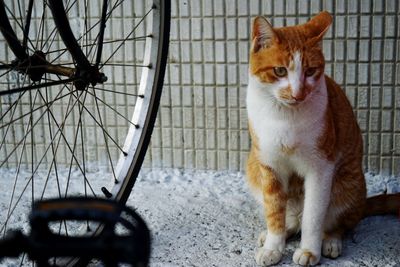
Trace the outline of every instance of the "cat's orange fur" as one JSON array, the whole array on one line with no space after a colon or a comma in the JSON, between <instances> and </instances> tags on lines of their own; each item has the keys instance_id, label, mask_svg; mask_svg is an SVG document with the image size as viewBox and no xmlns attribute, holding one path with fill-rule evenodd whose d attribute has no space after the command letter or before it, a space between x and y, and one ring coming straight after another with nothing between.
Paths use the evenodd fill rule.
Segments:
<instances>
[{"instance_id":1,"label":"cat's orange fur","mask_svg":"<svg viewBox=\"0 0 400 267\"><path fill-rule=\"evenodd\" d=\"M259 17L254 20L250 56L249 72L263 84L274 84L280 79L274 71L275 67L283 66L292 71L293 54L297 51L301 53L302 57L301 65L304 70L311 68L316 68L313 77L317 80L322 77L325 81L328 96L328 100L323 119L322 131L315 141L315 153L328 162L335 165L332 179L331 194L323 228L323 236L325 240L332 238L340 240L344 232L355 227L365 214L369 214L366 210L366 187L362 167L362 136L350 104L341 88L330 78L324 74L325 62L321 47L322 38L332 21L331 16L326 12L322 12L307 23L289 27L275 28L266 35L265 30L261 29L264 18ZM249 118L249 126L252 144L247 164L247 174L249 185L253 190L262 194L266 222L268 231L278 235L284 233L288 236L295 233L298 229L288 226L286 221L288 202L302 202L304 198L304 186L303 177L294 171L290 176L287 188L283 184L279 173L261 159L260 140L273 133L275 129L271 128L260 134L256 134L253 125L260 123ZM311 94L316 90L311 83L304 82L296 96L293 96L293 91L290 85L280 90L277 96L283 100L296 100L294 107L276 107L283 109L292 109L287 112L295 112L296 107ZM388 209L374 208L381 213L388 212L399 212L400 204L400 194L388 197L380 197L379 202L386 205L388 198L392 198ZM290 157L297 152L301 144L294 144L289 145L280 144L282 156ZM315 264L319 259L310 252L305 251L306 264ZM337 257L340 251L334 253L327 251L331 248L326 248L325 256ZM261 260L261 266L276 263L272 259L270 262ZM370 201L369 206L378 202ZM299 225L301 218L301 209L299 214Z\"/></svg>"}]
</instances>

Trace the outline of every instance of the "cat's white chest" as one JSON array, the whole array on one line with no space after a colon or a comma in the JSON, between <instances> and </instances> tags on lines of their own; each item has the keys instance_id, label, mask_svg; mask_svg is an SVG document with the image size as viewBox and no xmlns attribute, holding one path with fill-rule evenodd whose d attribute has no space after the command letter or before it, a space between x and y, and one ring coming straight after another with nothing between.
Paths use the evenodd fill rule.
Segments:
<instances>
[{"instance_id":1,"label":"cat's white chest","mask_svg":"<svg viewBox=\"0 0 400 267\"><path fill-rule=\"evenodd\" d=\"M301 125L301 123L297 123L294 125L289 121L277 121L265 115L259 114L259 120L253 124L254 131L259 141L260 159L263 163L272 167L278 164L286 164L298 157L307 157L308 152L314 150L320 129L309 129ZM252 122L254 121L250 118Z\"/></svg>"},{"instance_id":2,"label":"cat's white chest","mask_svg":"<svg viewBox=\"0 0 400 267\"><path fill-rule=\"evenodd\" d=\"M272 168L278 173L281 178L286 177L288 178L292 173L296 173L304 177L308 174L315 162L317 162L319 157L318 147L318 139L321 133L322 129L319 124L312 127L303 127L299 124L294 126L289 124L281 123L277 123L273 121L268 121L268 117L264 117L264 121L257 123L253 129L259 141L259 159L261 163Z\"/></svg>"}]
</instances>

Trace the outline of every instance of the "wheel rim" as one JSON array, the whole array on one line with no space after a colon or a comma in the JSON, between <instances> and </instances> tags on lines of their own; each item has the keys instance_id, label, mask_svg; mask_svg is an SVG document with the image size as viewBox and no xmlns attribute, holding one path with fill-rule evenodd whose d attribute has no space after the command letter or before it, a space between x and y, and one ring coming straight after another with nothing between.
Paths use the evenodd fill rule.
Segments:
<instances>
[{"instance_id":1,"label":"wheel rim","mask_svg":"<svg viewBox=\"0 0 400 267\"><path fill-rule=\"evenodd\" d=\"M16 221L21 221L21 216L26 216L31 204L34 199L80 195L104 197L104 193L120 201L126 201L140 166L149 137L143 134L150 132L155 119L154 110L158 103L160 82L163 78L164 69L161 57L165 62L165 45L169 28L163 11L169 8L163 6L167 1L110 1L108 21L104 39L102 58L99 68L109 79L109 83L91 85L80 91L71 79L67 84L40 86L72 78L54 74L42 74L40 81L32 81L32 76L28 73L34 68L9 66L15 58L9 49L5 49L5 54L1 55L0 72L0 85L3 92L17 88L25 88L21 91L0 96L1 113L0 138L0 168L4 178L0 180L0 188L9 188L7 198L2 198L1 207L5 214L0 219L0 233L4 234ZM50 10L40 2L35 4L33 9L31 30L27 42L27 54L32 55L39 50L44 54L47 61L57 65L73 69L75 66L53 27ZM91 20L88 15L95 16L89 12L97 12L97 7L90 6L88 1L70 1L64 2L74 33L90 62L94 62L97 45L92 46L99 18ZM9 19L19 39L23 40L23 1L6 4ZM99 177L99 167L107 166L108 178ZM60 231L68 232L67 226L60 224ZM127 18L131 10L137 17Z\"/></svg>"}]
</instances>

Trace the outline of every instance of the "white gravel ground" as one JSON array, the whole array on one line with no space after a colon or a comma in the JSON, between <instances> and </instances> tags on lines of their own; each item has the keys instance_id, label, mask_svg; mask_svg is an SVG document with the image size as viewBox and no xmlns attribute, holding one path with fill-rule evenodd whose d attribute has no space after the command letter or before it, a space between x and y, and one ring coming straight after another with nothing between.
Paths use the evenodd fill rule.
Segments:
<instances>
[{"instance_id":1,"label":"white gravel ground","mask_svg":"<svg viewBox=\"0 0 400 267\"><path fill-rule=\"evenodd\" d=\"M248 266L255 266L254 255L256 240L259 234L264 228L263 216L260 207L249 193L243 173L229 172L194 171L170 169L142 171L128 201L128 205L137 209L150 227L153 237L151 267L194 266L204 267L219 266L223 267ZM370 217L362 221L356 229L345 238L343 255L336 260L322 259L321 266L400 266L400 218L395 216ZM400 178L366 175L370 195L386 192L400 192ZM16 211L17 215L9 222L10 228L27 228L23 221L30 208L29 195L21 200L21 209ZM12 186L2 182L6 188L0 195L0 221L5 219ZM280 266L292 266L292 254L299 242L298 238L290 241L287 246L286 252ZM89 176L95 190L107 183L105 173L100 171ZM3 181L13 181L14 171L2 169L0 175ZM12 262L2 261L0 266L15 266ZM21 189L27 182L23 180L15 186ZM68 170L60 171L60 176L67 177ZM49 184L48 188L56 191L56 184ZM78 170L72 179L80 179ZM36 189L39 190L41 182L37 181ZM76 187L83 186L77 182ZM69 191L77 189L73 187ZM46 173L41 174L44 178ZM28 173L24 176L29 177Z\"/></svg>"},{"instance_id":2,"label":"white gravel ground","mask_svg":"<svg viewBox=\"0 0 400 267\"><path fill-rule=\"evenodd\" d=\"M264 229L263 215L259 206L249 193L242 173L166 170L154 170L141 173L127 204L136 208L139 213L143 216L152 232L153 237L151 267L192 266L256 266L254 259L255 243L259 233ZM335 260L322 258L320 266L400 266L400 218L395 216L378 216L364 219L353 232L348 234L344 242L344 250L342 256ZM384 177L367 175L369 195L378 194L384 192L400 192L400 179L395 177ZM299 238L289 241L286 252L280 266L294 266L291 259L295 248L299 243Z\"/></svg>"}]
</instances>

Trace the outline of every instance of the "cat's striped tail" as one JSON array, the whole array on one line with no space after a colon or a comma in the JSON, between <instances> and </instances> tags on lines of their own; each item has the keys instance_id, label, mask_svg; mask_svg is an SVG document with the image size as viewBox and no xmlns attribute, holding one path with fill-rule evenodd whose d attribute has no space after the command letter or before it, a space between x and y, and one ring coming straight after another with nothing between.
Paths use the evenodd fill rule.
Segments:
<instances>
[{"instance_id":1,"label":"cat's striped tail","mask_svg":"<svg viewBox=\"0 0 400 267\"><path fill-rule=\"evenodd\" d=\"M399 215L399 219L400 217L400 193L395 193L397 194L381 195L376 196L368 198L367 197L366 207L364 213L364 217L378 215L392 214Z\"/></svg>"}]
</instances>

